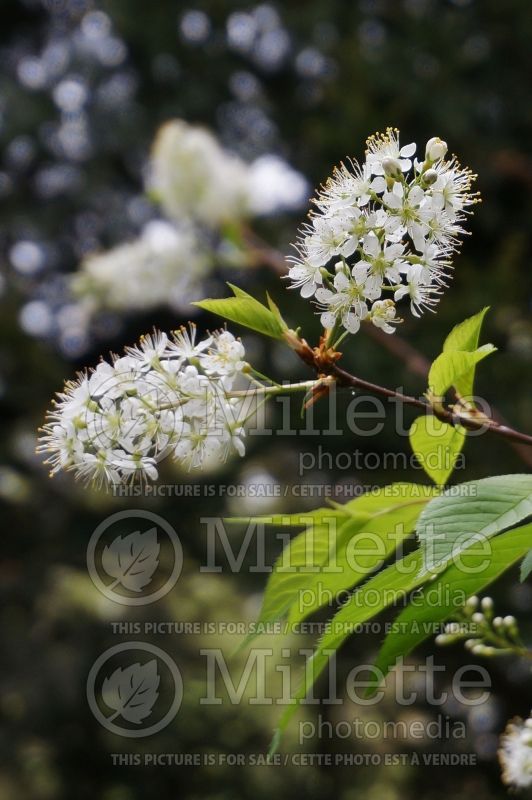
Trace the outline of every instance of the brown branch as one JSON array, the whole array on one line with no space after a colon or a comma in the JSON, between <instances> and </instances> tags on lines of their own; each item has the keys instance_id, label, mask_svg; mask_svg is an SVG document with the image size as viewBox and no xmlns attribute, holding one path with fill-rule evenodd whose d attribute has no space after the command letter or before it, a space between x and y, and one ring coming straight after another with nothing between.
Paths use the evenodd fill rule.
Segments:
<instances>
[{"instance_id":1,"label":"brown branch","mask_svg":"<svg viewBox=\"0 0 532 800\"><path fill-rule=\"evenodd\" d=\"M370 323L363 323L366 334L374 341L404 363L408 371L426 379L430 368L430 361L418 350L397 333L392 336L383 332ZM532 468L532 451L528 448L532 441L532 437L514 430L507 423L503 416L495 407L491 407L492 418L489 427L484 420L481 427L487 427L493 432L504 437L508 443L525 463ZM279 275L284 275L287 271L286 257L279 251L269 245L249 228L243 230L244 241L256 261L269 267ZM459 422L464 427L471 429L471 418L467 418L469 422ZM458 415L450 411L446 411L450 416L458 423ZM426 412L431 407L426 403L422 403L423 408ZM350 376L353 380L360 381L361 379Z\"/></svg>"},{"instance_id":2,"label":"brown branch","mask_svg":"<svg viewBox=\"0 0 532 800\"><path fill-rule=\"evenodd\" d=\"M441 421L449 424L455 427L459 425L467 430L488 431L511 441L520 443L527 446L532 446L532 436L501 424L492 418L480 417L473 417L442 406L435 406L418 398L401 393L369 382L353 375L344 370L335 363L331 367L331 374L336 376L338 385L364 389L371 393L401 402L407 405L417 408L425 413L433 414Z\"/></svg>"}]
</instances>

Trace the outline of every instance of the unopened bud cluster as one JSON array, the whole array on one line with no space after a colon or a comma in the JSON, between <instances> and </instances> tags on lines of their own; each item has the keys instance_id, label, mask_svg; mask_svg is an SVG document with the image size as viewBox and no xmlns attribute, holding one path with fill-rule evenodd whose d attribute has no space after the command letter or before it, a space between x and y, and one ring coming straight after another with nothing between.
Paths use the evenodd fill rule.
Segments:
<instances>
[{"instance_id":1,"label":"unopened bud cluster","mask_svg":"<svg viewBox=\"0 0 532 800\"><path fill-rule=\"evenodd\" d=\"M494 605L491 597L485 597L480 600L475 596L471 596L463 608L455 616L454 620L446 624L444 632L436 637L436 644L443 646L463 641L465 648L474 655L481 656L492 656L512 654L521 654L525 649L520 636L517 622L514 616L494 616L493 609Z\"/></svg>"},{"instance_id":2,"label":"unopened bud cluster","mask_svg":"<svg viewBox=\"0 0 532 800\"><path fill-rule=\"evenodd\" d=\"M336 169L314 201L318 211L310 214L309 223L302 228L288 275L293 288L298 288L304 298L314 297L320 310L322 326L329 329L338 325L355 334L365 318L387 333L392 333L395 325L401 321L396 315L396 302L405 297L409 297L411 313L415 316L435 306L448 279L452 256L465 232L463 227L468 207L479 200L470 188L475 177L470 170L461 168L454 156L446 160L447 144L436 136L427 141L423 160L415 159L416 143L400 146L398 130L389 128L384 135L376 135L368 138L365 162L361 165L352 160Z\"/></svg>"}]
</instances>

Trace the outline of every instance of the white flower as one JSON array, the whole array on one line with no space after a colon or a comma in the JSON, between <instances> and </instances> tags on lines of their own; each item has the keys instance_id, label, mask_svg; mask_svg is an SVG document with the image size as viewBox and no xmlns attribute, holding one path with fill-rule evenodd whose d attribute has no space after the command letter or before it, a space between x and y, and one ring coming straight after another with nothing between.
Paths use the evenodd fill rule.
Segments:
<instances>
[{"instance_id":1,"label":"white flower","mask_svg":"<svg viewBox=\"0 0 532 800\"><path fill-rule=\"evenodd\" d=\"M414 185L405 191L404 184L395 181L391 192L386 192L383 196L383 201L392 212L397 214L398 218L409 234L418 250L423 248L425 237L429 229L427 222L431 216L431 212L427 205L427 198L424 190L418 185Z\"/></svg>"},{"instance_id":2,"label":"white flower","mask_svg":"<svg viewBox=\"0 0 532 800\"><path fill-rule=\"evenodd\" d=\"M217 454L224 459L232 452L244 453L242 421L239 408L227 394L235 378L243 374L245 353L242 343L226 330L197 343L195 327L191 327L190 332L180 329L170 341L166 334L158 332L142 337L139 344L126 350L126 355L110 363L102 361L92 372L80 374L77 381L67 382L43 428L38 450L46 455L52 476L61 470L73 470L79 478L98 484L157 479L157 462L170 454L187 466L202 467L203 459Z\"/></svg>"},{"instance_id":3,"label":"white flower","mask_svg":"<svg viewBox=\"0 0 532 800\"><path fill-rule=\"evenodd\" d=\"M370 318L371 322L377 327L389 334L394 332L393 324L397 324L401 321L396 318L396 308L394 302L390 299L380 300L373 303Z\"/></svg>"},{"instance_id":4,"label":"white flower","mask_svg":"<svg viewBox=\"0 0 532 800\"><path fill-rule=\"evenodd\" d=\"M235 338L228 330L214 335L214 345L207 354L200 355L200 364L208 375L213 374L226 377L234 377L237 373L241 373L246 365L244 360L245 352L244 348L240 340Z\"/></svg>"},{"instance_id":5,"label":"white flower","mask_svg":"<svg viewBox=\"0 0 532 800\"><path fill-rule=\"evenodd\" d=\"M517 718L510 722L500 740L499 759L503 770L502 778L505 783L521 789L532 785L532 716L525 721Z\"/></svg>"},{"instance_id":6,"label":"white flower","mask_svg":"<svg viewBox=\"0 0 532 800\"><path fill-rule=\"evenodd\" d=\"M406 275L407 285L402 287L395 291L394 298L397 301L405 296L409 296L411 313L418 318L422 312L423 308L429 309L438 302L437 294L439 290L431 284L427 282L426 274L422 266L418 264L409 265Z\"/></svg>"},{"instance_id":7,"label":"white flower","mask_svg":"<svg viewBox=\"0 0 532 800\"><path fill-rule=\"evenodd\" d=\"M323 266L334 257L351 255L354 249L351 243L351 239L346 228L344 218L339 215L334 217L318 216L312 218L312 228L306 228L307 235L303 241L302 246L305 250L309 262L317 266Z\"/></svg>"},{"instance_id":8,"label":"white flower","mask_svg":"<svg viewBox=\"0 0 532 800\"><path fill-rule=\"evenodd\" d=\"M402 258L404 250L404 245L400 243L389 243L382 241L371 231L364 239L363 246L363 258L358 264L362 264L368 271L374 280L375 288L379 290L375 297L380 296L380 287L384 279L392 283L399 283L401 280L401 269L407 264Z\"/></svg>"},{"instance_id":9,"label":"white flower","mask_svg":"<svg viewBox=\"0 0 532 800\"><path fill-rule=\"evenodd\" d=\"M290 288L295 288L300 289L300 293L303 298L311 298L315 293L317 288L323 284L323 278L320 266L311 264L303 258L291 257L288 259L294 264L289 268L288 277L292 284Z\"/></svg>"},{"instance_id":10,"label":"white flower","mask_svg":"<svg viewBox=\"0 0 532 800\"><path fill-rule=\"evenodd\" d=\"M327 289L319 289L316 293L316 297L321 307L327 308L320 316L322 325L326 328L332 328L338 319L350 333L356 333L360 327L360 322L368 316L368 310L366 299L368 295L366 285L367 279L367 271L365 267L356 265L353 270L352 279L343 272L339 272L334 279L334 291ZM369 292L373 294L373 289L370 285Z\"/></svg>"},{"instance_id":11,"label":"white flower","mask_svg":"<svg viewBox=\"0 0 532 800\"><path fill-rule=\"evenodd\" d=\"M260 156L250 164L223 148L210 132L200 127L191 125L182 120L173 120L162 126L154 142L147 188L158 199L167 215L178 222L186 218L215 229L226 223L257 215L266 215L300 208L308 195L308 185L305 178L277 155L267 154Z\"/></svg>"},{"instance_id":12,"label":"white flower","mask_svg":"<svg viewBox=\"0 0 532 800\"><path fill-rule=\"evenodd\" d=\"M465 232L463 225L469 207L479 200L470 190L475 177L469 170L461 168L455 158L445 161L446 144L435 137L427 143L425 163L411 160L416 150L416 144L400 146L398 130L388 129L386 133L370 137L367 143L366 160L362 165L352 162L339 165L314 200L319 212L310 214L310 224L302 226L297 246L298 254L288 272L292 287L300 289L302 297L314 297L321 312L321 323L330 330L339 322L350 332L357 332L362 319L369 317L375 325L390 333L401 320L396 315L394 303L408 295L413 316L435 306L447 282L452 265L452 256ZM383 292L394 290L393 299L381 300ZM340 257L340 264L330 265Z\"/></svg>"},{"instance_id":13,"label":"white flower","mask_svg":"<svg viewBox=\"0 0 532 800\"><path fill-rule=\"evenodd\" d=\"M189 359L197 357L211 345L212 341L212 337L207 337L196 344L197 327L191 322L188 329L184 326L174 332L174 337L172 342L170 342L168 349L171 356L176 355L182 359Z\"/></svg>"},{"instance_id":14,"label":"white flower","mask_svg":"<svg viewBox=\"0 0 532 800\"><path fill-rule=\"evenodd\" d=\"M386 158L398 160L400 168L403 172L407 172L412 166L412 162L411 158L414 154L416 150L416 144L412 143L401 147L399 143L399 130L388 127L385 134L376 134L367 140L366 160L372 175L382 175L385 173L382 162Z\"/></svg>"},{"instance_id":15,"label":"white flower","mask_svg":"<svg viewBox=\"0 0 532 800\"><path fill-rule=\"evenodd\" d=\"M155 367L160 364L160 359L165 354L168 343L168 338L165 333L154 331L155 333L142 336L138 345L124 348L137 367L137 365L143 369L148 370Z\"/></svg>"},{"instance_id":16,"label":"white flower","mask_svg":"<svg viewBox=\"0 0 532 800\"><path fill-rule=\"evenodd\" d=\"M468 170L454 168L450 163L447 165L437 166L435 170L437 177L431 188L432 204L433 208L440 210L444 210L456 214L476 200L470 193L472 177Z\"/></svg>"},{"instance_id":17,"label":"white flower","mask_svg":"<svg viewBox=\"0 0 532 800\"><path fill-rule=\"evenodd\" d=\"M382 194L386 187L386 183L383 177L372 177L371 169L368 164L359 165L356 161L350 161L350 168L343 163L333 171L333 176L329 178L323 190L315 201L316 205L323 211L333 211L350 207L354 205L361 207L365 206L370 201L372 193Z\"/></svg>"},{"instance_id":18,"label":"white flower","mask_svg":"<svg viewBox=\"0 0 532 800\"><path fill-rule=\"evenodd\" d=\"M295 211L304 206L309 195L309 184L302 174L293 169L284 159L272 154L266 154L259 157L249 165L247 196L247 205L252 215L269 215L280 212Z\"/></svg>"}]
</instances>

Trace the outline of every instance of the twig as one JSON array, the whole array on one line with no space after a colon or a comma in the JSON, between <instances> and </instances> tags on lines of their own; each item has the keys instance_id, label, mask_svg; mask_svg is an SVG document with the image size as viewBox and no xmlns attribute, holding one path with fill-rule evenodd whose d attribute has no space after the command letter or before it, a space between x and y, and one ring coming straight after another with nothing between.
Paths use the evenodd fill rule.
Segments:
<instances>
[{"instance_id":1,"label":"twig","mask_svg":"<svg viewBox=\"0 0 532 800\"><path fill-rule=\"evenodd\" d=\"M335 363L331 367L331 373L337 377L337 383L342 386L348 386L364 389L371 393L399 401L405 404L419 409L426 413L432 414L442 421L455 427L459 425L469 430L487 430L508 440L532 446L532 436L521 432L505 425L502 425L492 418L478 418L469 416L444 407L434 406L416 397L405 395L399 392L372 383L348 373Z\"/></svg>"},{"instance_id":2,"label":"twig","mask_svg":"<svg viewBox=\"0 0 532 800\"><path fill-rule=\"evenodd\" d=\"M426 378L430 368L430 361L418 350L397 333L391 336L367 322L363 323L366 334L383 348L402 361L411 373ZM487 428L504 437L513 449L528 466L532 466L532 452L528 449L532 441L532 437L514 430L507 423L503 416L495 407L491 407L492 416L489 425L485 421L472 423L470 418L465 418L461 421L460 416L449 411L445 412L450 418L441 421L451 421L451 424L460 424L469 429ZM288 271L285 256L279 251L269 245L250 228L245 228L243 232L244 240L250 251L259 262L269 267L279 275L284 275ZM430 408L428 404L421 401L418 401L426 412ZM357 381L362 380L352 376L348 377ZM384 387L374 387L380 390Z\"/></svg>"}]
</instances>

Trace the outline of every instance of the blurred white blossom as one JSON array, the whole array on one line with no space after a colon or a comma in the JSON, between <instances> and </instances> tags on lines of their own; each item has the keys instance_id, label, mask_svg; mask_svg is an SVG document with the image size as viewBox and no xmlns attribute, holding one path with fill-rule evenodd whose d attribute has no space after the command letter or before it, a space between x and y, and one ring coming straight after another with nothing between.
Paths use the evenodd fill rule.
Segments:
<instances>
[{"instance_id":1,"label":"blurred white blossom","mask_svg":"<svg viewBox=\"0 0 532 800\"><path fill-rule=\"evenodd\" d=\"M182 120L172 120L161 127L154 144L148 180L148 189L171 219L180 220L184 217L195 220L211 228L255 216L296 210L305 203L308 193L307 180L278 156L271 154L260 156L250 164L222 148L214 136L205 129L190 125Z\"/></svg>"},{"instance_id":2,"label":"blurred white blossom","mask_svg":"<svg viewBox=\"0 0 532 800\"><path fill-rule=\"evenodd\" d=\"M503 771L502 778L505 783L518 788L524 788L532 785L532 716L524 721L519 717L510 722L500 740L499 758Z\"/></svg>"},{"instance_id":3,"label":"blurred white blossom","mask_svg":"<svg viewBox=\"0 0 532 800\"><path fill-rule=\"evenodd\" d=\"M212 257L199 240L193 227L186 225L177 226L163 220L155 220L147 223L138 239L118 246L104 253L92 255L85 259L79 271L72 276L72 288L75 295L89 299L98 306L120 311L125 311L167 305L175 309L184 309L190 301L198 299L201 293L202 281L212 267Z\"/></svg>"},{"instance_id":4,"label":"blurred white blossom","mask_svg":"<svg viewBox=\"0 0 532 800\"><path fill-rule=\"evenodd\" d=\"M217 227L222 224L240 218L246 209L247 183L247 166L240 158L223 150L213 135L203 128L192 126L181 120L175 120L164 124L159 131L153 147L148 185L150 192L160 203L166 214L172 219L180 221L184 218L193 218L210 227Z\"/></svg>"},{"instance_id":5,"label":"blurred white blossom","mask_svg":"<svg viewBox=\"0 0 532 800\"><path fill-rule=\"evenodd\" d=\"M265 215L283 212L295 211L305 205L310 191L309 184L302 174L295 170L283 159L276 155L268 154L259 157L251 163L249 170L247 200L250 215Z\"/></svg>"}]
</instances>

